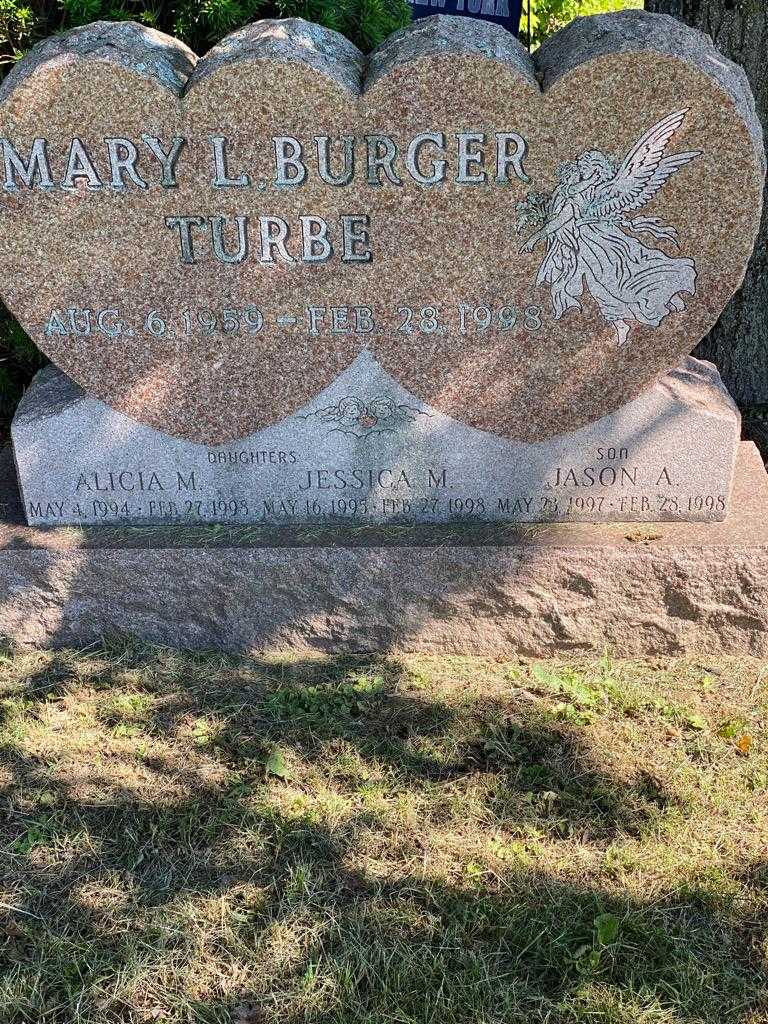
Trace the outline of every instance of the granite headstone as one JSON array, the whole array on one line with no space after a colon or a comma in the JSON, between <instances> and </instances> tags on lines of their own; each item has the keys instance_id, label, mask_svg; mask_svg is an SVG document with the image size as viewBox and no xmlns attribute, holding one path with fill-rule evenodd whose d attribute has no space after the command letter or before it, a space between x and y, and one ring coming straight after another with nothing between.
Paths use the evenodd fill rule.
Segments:
<instances>
[{"instance_id":1,"label":"granite headstone","mask_svg":"<svg viewBox=\"0 0 768 1024\"><path fill-rule=\"evenodd\" d=\"M707 37L663 16L628 13L574 21L532 56L502 28L465 18L431 17L393 35L368 59L339 34L299 20L259 22L231 35L200 60L178 41L132 23L96 23L43 42L21 61L0 88L0 139L5 195L0 247L2 294L33 339L57 364L34 384L14 424L14 444L27 515L34 522L256 519L358 520L722 518L726 513L739 419L713 368L684 360L740 285L759 225L765 165L761 130L744 73L721 57Z\"/></svg>"}]
</instances>

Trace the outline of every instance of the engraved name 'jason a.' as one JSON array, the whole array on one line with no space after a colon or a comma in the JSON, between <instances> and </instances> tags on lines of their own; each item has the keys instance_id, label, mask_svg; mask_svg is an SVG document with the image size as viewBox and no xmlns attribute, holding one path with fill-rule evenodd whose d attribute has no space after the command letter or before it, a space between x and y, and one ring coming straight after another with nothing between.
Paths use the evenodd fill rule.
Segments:
<instances>
[{"instance_id":1,"label":"engraved name 'jason a.'","mask_svg":"<svg viewBox=\"0 0 768 1024\"><path fill-rule=\"evenodd\" d=\"M569 488L614 487L635 487L639 485L638 477L639 467L588 466L578 467L559 466L554 468L554 473L544 484L545 489ZM673 484L666 466L652 474L652 482L656 486Z\"/></svg>"},{"instance_id":2,"label":"engraved name 'jason a.'","mask_svg":"<svg viewBox=\"0 0 768 1024\"><path fill-rule=\"evenodd\" d=\"M531 182L523 164L528 148L526 140L515 131L466 131L449 135L440 131L425 131L401 142L390 135L313 136L308 142L286 135L264 140L262 153L257 149L258 173L266 172L275 188L296 188L315 178L333 187L349 186L359 177L369 186L402 185L409 179L423 186L437 186L449 182L464 185L504 184L516 178L525 183ZM256 178L256 168L239 165L232 151L248 149L241 139L236 146L222 135L192 141L180 135L167 140L143 133L138 140L120 136L106 137L97 144L74 136L65 148L52 146L47 139L38 137L29 145L2 136L3 188L11 192L21 189L74 189L84 185L89 191L163 188L176 188L185 178L185 157L189 150L205 146L210 174L209 185L217 189L264 189L267 183Z\"/></svg>"}]
</instances>

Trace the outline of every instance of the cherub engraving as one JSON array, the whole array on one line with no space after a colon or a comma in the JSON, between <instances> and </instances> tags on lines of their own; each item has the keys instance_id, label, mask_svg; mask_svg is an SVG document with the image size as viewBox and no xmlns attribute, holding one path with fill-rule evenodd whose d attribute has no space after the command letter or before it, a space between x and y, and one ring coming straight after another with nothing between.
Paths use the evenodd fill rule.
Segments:
<instances>
[{"instance_id":1,"label":"cherub engraving","mask_svg":"<svg viewBox=\"0 0 768 1024\"><path fill-rule=\"evenodd\" d=\"M538 228L523 245L520 252L532 252L542 240L547 247L535 284L550 286L554 320L558 320L570 309L582 310L581 298L585 287L598 304L603 319L614 326L619 347L627 342L633 323L656 327L671 313L687 309L682 294L695 295L697 271L693 259L673 256L640 241L635 235L646 234L677 245L678 230L657 217L628 217L652 200L671 176L702 153L697 151L665 155L669 141L685 120L687 108L668 115L650 128L618 164L600 150L588 151L557 168L558 184L551 195L531 194L517 205L518 233L530 225Z\"/></svg>"}]
</instances>

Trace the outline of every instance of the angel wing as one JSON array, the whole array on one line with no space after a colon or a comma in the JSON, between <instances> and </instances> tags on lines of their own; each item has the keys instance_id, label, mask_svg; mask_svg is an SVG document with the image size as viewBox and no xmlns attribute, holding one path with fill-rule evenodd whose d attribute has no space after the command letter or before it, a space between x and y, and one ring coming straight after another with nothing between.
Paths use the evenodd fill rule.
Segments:
<instances>
[{"instance_id":1,"label":"angel wing","mask_svg":"<svg viewBox=\"0 0 768 1024\"><path fill-rule=\"evenodd\" d=\"M589 213L593 215L609 216L640 209L656 194L673 174L700 155L702 151L693 151L664 156L669 141L682 124L688 111L687 107L668 115L647 131L625 157L614 178L599 190L590 205Z\"/></svg>"}]
</instances>

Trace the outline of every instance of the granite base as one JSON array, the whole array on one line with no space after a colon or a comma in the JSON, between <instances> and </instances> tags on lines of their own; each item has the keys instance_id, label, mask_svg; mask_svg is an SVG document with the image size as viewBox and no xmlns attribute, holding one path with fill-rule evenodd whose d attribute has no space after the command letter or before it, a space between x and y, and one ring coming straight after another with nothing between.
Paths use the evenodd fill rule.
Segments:
<instances>
[{"instance_id":1,"label":"granite base","mask_svg":"<svg viewBox=\"0 0 768 1024\"><path fill-rule=\"evenodd\" d=\"M672 523L655 525L586 524L451 526L403 528L118 527L112 528L29 528L24 523L8 453L0 529L0 635L22 645L83 646L119 634L179 647L240 652L286 649L319 652L409 651L496 654L515 652L531 656L610 650L622 656L722 653L768 654L768 479L754 444L740 443L731 515L721 524Z\"/></svg>"},{"instance_id":2,"label":"granite base","mask_svg":"<svg viewBox=\"0 0 768 1024\"><path fill-rule=\"evenodd\" d=\"M52 365L40 372L26 393L12 424L13 442L27 521L34 525L252 523L276 526L341 524L353 529L378 524L505 522L715 521L727 515L741 416L713 364L688 358L635 400L579 430L528 444L471 428L418 401L364 353L305 408L236 443L209 447L169 436L137 422L89 396Z\"/></svg>"}]
</instances>

